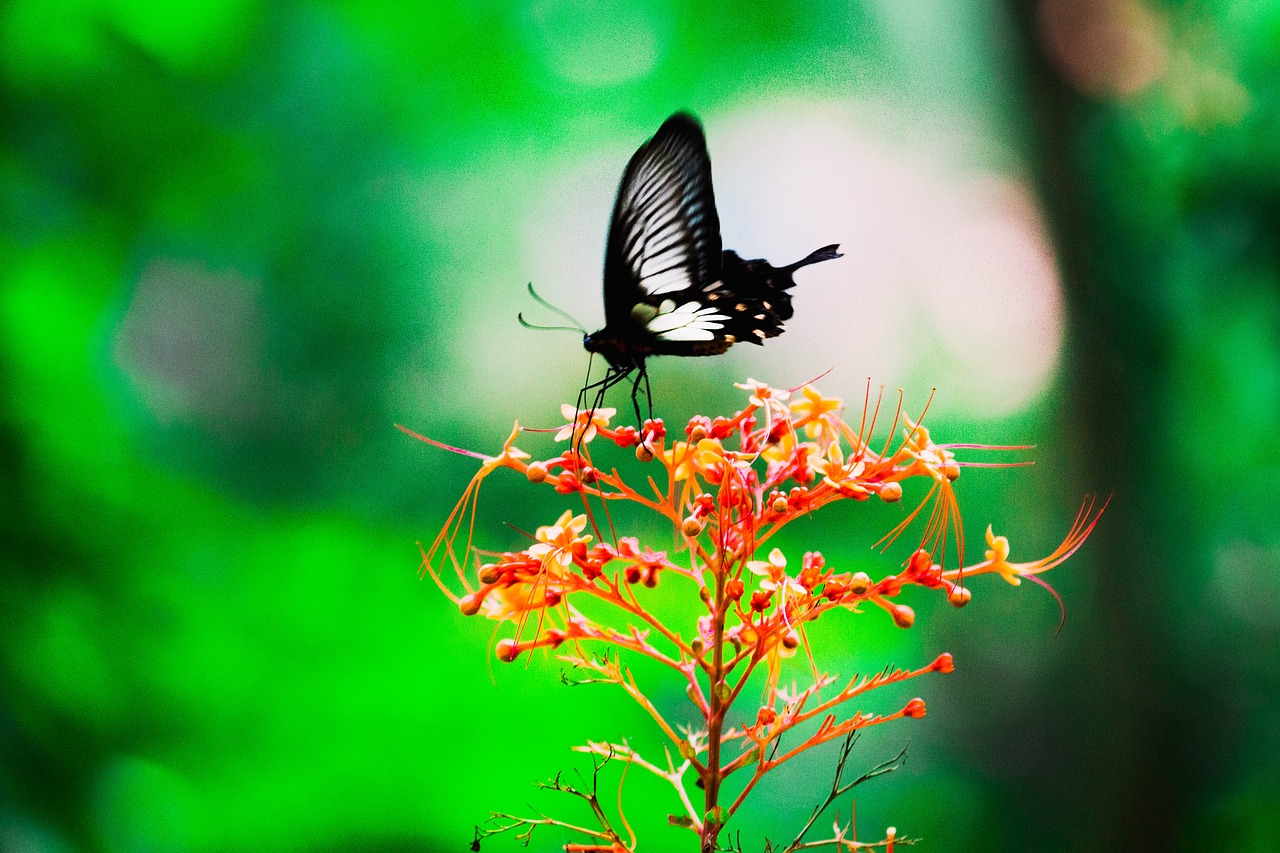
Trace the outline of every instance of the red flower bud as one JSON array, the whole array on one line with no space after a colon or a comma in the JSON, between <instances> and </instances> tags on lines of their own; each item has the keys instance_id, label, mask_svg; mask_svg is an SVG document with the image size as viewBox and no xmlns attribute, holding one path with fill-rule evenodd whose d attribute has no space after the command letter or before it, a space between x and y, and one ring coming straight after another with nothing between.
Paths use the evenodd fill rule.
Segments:
<instances>
[{"instance_id":1,"label":"red flower bud","mask_svg":"<svg viewBox=\"0 0 1280 853\"><path fill-rule=\"evenodd\" d=\"M744 582L740 579L734 578L727 581L725 585L725 596L727 600L731 602L738 601L744 593Z\"/></svg>"},{"instance_id":2,"label":"red flower bud","mask_svg":"<svg viewBox=\"0 0 1280 853\"><path fill-rule=\"evenodd\" d=\"M571 494L580 492L583 487L575 475L566 471L557 476L555 486L556 491L563 494Z\"/></svg>"},{"instance_id":3,"label":"red flower bud","mask_svg":"<svg viewBox=\"0 0 1280 853\"><path fill-rule=\"evenodd\" d=\"M644 423L641 431L642 435L646 436L654 441L659 442L665 437L666 432L663 420L659 418L657 419L647 419Z\"/></svg>"},{"instance_id":4,"label":"red flower bud","mask_svg":"<svg viewBox=\"0 0 1280 853\"><path fill-rule=\"evenodd\" d=\"M616 430L613 436L613 441L621 448L627 448L637 444L639 441L639 436L635 427L629 426L624 426Z\"/></svg>"}]
</instances>

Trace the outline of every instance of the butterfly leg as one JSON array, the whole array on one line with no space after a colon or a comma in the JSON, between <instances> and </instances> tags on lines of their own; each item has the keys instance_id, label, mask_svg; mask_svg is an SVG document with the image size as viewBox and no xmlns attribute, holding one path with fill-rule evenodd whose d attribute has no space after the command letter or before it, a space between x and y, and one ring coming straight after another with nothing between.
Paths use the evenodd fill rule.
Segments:
<instances>
[{"instance_id":1,"label":"butterfly leg","mask_svg":"<svg viewBox=\"0 0 1280 853\"><path fill-rule=\"evenodd\" d=\"M643 428L643 421L638 400L641 384L643 384L650 421L653 417L651 393L646 365L640 364L638 373L633 382L631 397L636 418L637 429Z\"/></svg>"},{"instance_id":2,"label":"butterfly leg","mask_svg":"<svg viewBox=\"0 0 1280 853\"><path fill-rule=\"evenodd\" d=\"M648 411L649 420L653 419L652 397L647 369L642 371L645 387L645 393Z\"/></svg>"},{"instance_id":3,"label":"butterfly leg","mask_svg":"<svg viewBox=\"0 0 1280 853\"><path fill-rule=\"evenodd\" d=\"M574 423L577 422L578 414L584 410L590 413L589 418L594 416L595 411L602 407L607 390L625 379L634 371L633 366L621 370L609 369L604 378L587 384L580 390L576 406ZM583 433L579 433L575 439L574 448L576 453ZM595 392L589 408L585 407L590 392Z\"/></svg>"}]
</instances>

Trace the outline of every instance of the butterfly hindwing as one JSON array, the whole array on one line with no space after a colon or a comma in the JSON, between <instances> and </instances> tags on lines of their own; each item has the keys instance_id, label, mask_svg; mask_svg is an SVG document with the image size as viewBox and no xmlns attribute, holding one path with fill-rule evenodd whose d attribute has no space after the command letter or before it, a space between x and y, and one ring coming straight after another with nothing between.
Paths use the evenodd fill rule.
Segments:
<instances>
[{"instance_id":1,"label":"butterfly hindwing","mask_svg":"<svg viewBox=\"0 0 1280 853\"><path fill-rule=\"evenodd\" d=\"M695 313L706 305L696 297L719 282L722 248L711 177L710 162L701 125L690 115L676 112L630 160L622 180L609 231L604 278L606 324L615 329L631 328L641 335L703 335L714 330L708 313ZM676 295L689 298L666 305Z\"/></svg>"}]
</instances>

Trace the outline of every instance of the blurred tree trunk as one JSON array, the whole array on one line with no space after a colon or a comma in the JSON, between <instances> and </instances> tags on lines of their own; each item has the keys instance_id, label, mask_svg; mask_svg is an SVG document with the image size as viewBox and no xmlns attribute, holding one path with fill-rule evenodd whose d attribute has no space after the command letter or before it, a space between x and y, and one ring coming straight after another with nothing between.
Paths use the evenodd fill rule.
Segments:
<instances>
[{"instance_id":1,"label":"blurred tree trunk","mask_svg":"<svg viewBox=\"0 0 1280 853\"><path fill-rule=\"evenodd\" d=\"M1053 795L1056 812L1079 809L1075 831L1091 833L1081 849L1158 851L1171 848L1183 798L1176 781L1184 778L1183 744L1195 735L1192 721L1178 717L1191 712L1171 695L1168 646L1160 641L1160 611L1153 601L1169 588L1168 539L1150 508L1162 506L1162 496L1155 493L1158 445L1150 439L1151 420L1159 416L1167 353L1149 302L1133 291L1134 280L1117 281L1117 271L1140 266L1131 236L1102 225L1096 183L1087 164L1108 161L1107 138L1088 129L1108 107L1077 92L1058 73L1046 55L1040 35L1036 3L1009 0L1024 54L1025 90L1037 187L1055 243L1072 329L1067 354L1069 428L1080 438L1075 458L1087 466L1079 478L1085 488L1113 489L1114 497L1090 544L1099 571L1092 581L1101 619L1076 648L1079 656L1069 683L1060 685L1065 709L1058 708L1057 759L1044 762L1035 787ZM1064 781L1086 790L1062 791Z\"/></svg>"}]
</instances>

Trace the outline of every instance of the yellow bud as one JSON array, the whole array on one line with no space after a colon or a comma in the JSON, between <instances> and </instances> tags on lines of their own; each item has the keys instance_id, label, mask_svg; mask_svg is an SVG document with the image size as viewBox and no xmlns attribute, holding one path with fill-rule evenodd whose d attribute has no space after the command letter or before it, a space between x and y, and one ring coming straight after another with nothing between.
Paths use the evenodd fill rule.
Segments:
<instances>
[{"instance_id":1,"label":"yellow bud","mask_svg":"<svg viewBox=\"0 0 1280 853\"><path fill-rule=\"evenodd\" d=\"M789 650L797 648L800 643L799 635L793 631L786 634L782 639L781 644L784 648Z\"/></svg>"},{"instance_id":2,"label":"yellow bud","mask_svg":"<svg viewBox=\"0 0 1280 853\"><path fill-rule=\"evenodd\" d=\"M636 458L641 462L651 462L655 457L655 452L644 442L637 445L635 452Z\"/></svg>"},{"instance_id":3,"label":"yellow bud","mask_svg":"<svg viewBox=\"0 0 1280 853\"><path fill-rule=\"evenodd\" d=\"M772 511L777 514L782 514L788 509L788 503L786 497L780 495L774 499L771 506Z\"/></svg>"},{"instance_id":4,"label":"yellow bud","mask_svg":"<svg viewBox=\"0 0 1280 853\"><path fill-rule=\"evenodd\" d=\"M481 583L486 584L490 584L496 582L501 576L502 572L496 564L483 564L478 571L478 577Z\"/></svg>"},{"instance_id":5,"label":"yellow bud","mask_svg":"<svg viewBox=\"0 0 1280 853\"><path fill-rule=\"evenodd\" d=\"M689 434L689 444L694 445L707 437L706 429L700 425L695 425Z\"/></svg>"},{"instance_id":6,"label":"yellow bud","mask_svg":"<svg viewBox=\"0 0 1280 853\"><path fill-rule=\"evenodd\" d=\"M915 616L913 609L906 605L896 605L892 610L893 619L896 625L901 628L910 628L914 624Z\"/></svg>"},{"instance_id":7,"label":"yellow bud","mask_svg":"<svg viewBox=\"0 0 1280 853\"><path fill-rule=\"evenodd\" d=\"M872 584L871 579L867 573L863 572L856 572L851 577L849 583L849 588L852 593L859 595L866 593Z\"/></svg>"},{"instance_id":8,"label":"yellow bud","mask_svg":"<svg viewBox=\"0 0 1280 853\"><path fill-rule=\"evenodd\" d=\"M959 464L953 459L949 459L944 463L943 470L944 476L950 481L955 481L960 476L961 470Z\"/></svg>"},{"instance_id":9,"label":"yellow bud","mask_svg":"<svg viewBox=\"0 0 1280 853\"><path fill-rule=\"evenodd\" d=\"M526 476L529 481L533 483L540 483L546 480L548 473L546 465L541 462L534 461L528 464L526 470Z\"/></svg>"},{"instance_id":10,"label":"yellow bud","mask_svg":"<svg viewBox=\"0 0 1280 853\"><path fill-rule=\"evenodd\" d=\"M705 521L692 515L685 518L682 525L682 531L684 535L691 538L696 537L701 534L705 527Z\"/></svg>"},{"instance_id":11,"label":"yellow bud","mask_svg":"<svg viewBox=\"0 0 1280 853\"><path fill-rule=\"evenodd\" d=\"M968 604L971 599L971 592L966 588L959 586L955 586L947 597L950 604L958 608L963 607Z\"/></svg>"},{"instance_id":12,"label":"yellow bud","mask_svg":"<svg viewBox=\"0 0 1280 853\"><path fill-rule=\"evenodd\" d=\"M901 484L897 482L891 482L883 485L879 491L879 497L886 502L894 502L898 501L902 498L903 492Z\"/></svg>"}]
</instances>

